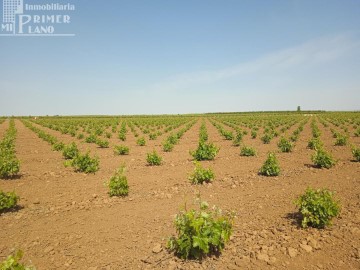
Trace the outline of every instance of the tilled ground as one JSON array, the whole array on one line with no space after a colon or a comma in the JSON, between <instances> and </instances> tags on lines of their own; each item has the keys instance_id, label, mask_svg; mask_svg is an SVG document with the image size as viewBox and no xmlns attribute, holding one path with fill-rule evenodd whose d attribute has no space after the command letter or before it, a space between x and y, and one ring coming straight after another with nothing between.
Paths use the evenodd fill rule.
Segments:
<instances>
[{"instance_id":1,"label":"tilled ground","mask_svg":"<svg viewBox=\"0 0 360 270\"><path fill-rule=\"evenodd\" d=\"M125 143L130 147L130 156L115 156L112 149L101 149L92 144L86 144L68 135L38 126L66 143L76 141L84 152L87 148L100 157L100 170L95 174L85 175L64 167L61 153L52 151L50 146L16 119L17 136L16 143L17 156L21 161L21 177L10 180L0 180L0 190L14 191L21 197L19 210L0 214L0 255L2 260L15 249L22 249L25 254L24 261L42 269L360 269L360 164L352 161L350 146L333 146L334 140L331 136L330 129L319 126L323 132L322 138L326 148L331 151L338 161L337 165L330 170L313 168L310 157L313 151L306 148L308 141L311 137L310 121L306 124L293 153L277 153L282 171L279 177L264 177L257 174L269 151L277 151L277 137L267 146L258 139L252 140L249 135L245 136L244 143L255 147L258 152L256 157L240 157L239 148L231 145L231 141L224 141L216 129L207 121L209 139L222 148L214 161L202 163L206 167L213 167L217 178L213 183L199 186L191 185L187 179L194 166L188 150L196 148L201 121L197 122L183 137L171 153L161 152L161 142L168 134L164 135L142 147L136 145L134 136L129 132ZM233 236L220 257L213 256L205 259L201 262L180 260L165 249L166 239L175 232L173 224L174 216L184 204L191 205L198 193L211 205L216 205L225 210L236 211ZM342 205L341 216L334 220L333 226L324 230L298 228L295 209L293 202L309 186L334 190ZM104 182L108 180L121 163L126 163L130 192L127 198L109 198ZM146 166L146 153L153 149L159 151L164 158L164 165L157 167ZM0 125L0 134L2 137L8 125L8 121ZM360 146L359 138L351 137L351 142ZM110 145L121 144L115 136Z\"/></svg>"}]
</instances>

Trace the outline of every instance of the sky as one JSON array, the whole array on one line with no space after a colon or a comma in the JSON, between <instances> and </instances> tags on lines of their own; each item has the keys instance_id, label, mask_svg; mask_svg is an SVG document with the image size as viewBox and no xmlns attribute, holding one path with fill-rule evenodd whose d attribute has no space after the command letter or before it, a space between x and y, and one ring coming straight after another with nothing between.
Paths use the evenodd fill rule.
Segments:
<instances>
[{"instance_id":1,"label":"sky","mask_svg":"<svg viewBox=\"0 0 360 270\"><path fill-rule=\"evenodd\" d=\"M66 37L0 36L0 115L83 115L166 114L216 112L296 110L299 105L304 110L360 110L360 0L354 0L202 0L142 0L66 0L24 0L25 4L68 3L75 5L75 10L67 12L71 15L71 23L57 28L76 35ZM58 14L53 12L36 11L30 14Z\"/></svg>"}]
</instances>

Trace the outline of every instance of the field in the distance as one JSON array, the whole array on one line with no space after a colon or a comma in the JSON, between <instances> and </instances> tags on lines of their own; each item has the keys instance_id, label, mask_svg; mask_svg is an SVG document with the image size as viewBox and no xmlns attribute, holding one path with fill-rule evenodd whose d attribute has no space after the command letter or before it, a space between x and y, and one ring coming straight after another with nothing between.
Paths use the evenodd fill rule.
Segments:
<instances>
[{"instance_id":1,"label":"field in the distance","mask_svg":"<svg viewBox=\"0 0 360 270\"><path fill-rule=\"evenodd\" d=\"M15 119L16 137L15 144L16 156L21 162L19 175L10 179L0 179L0 191L14 191L21 197L19 210L0 213L0 262L15 249L24 250L23 262L31 263L39 269L360 269L360 162L355 162L351 151L352 147L360 147L360 113L338 112L334 113L265 113L243 114L216 114L185 116L83 117L48 117ZM166 239L175 233L174 217L185 204L190 208L199 192L202 199L225 210L233 210L236 214L232 236L221 255L208 257L201 262L181 260L166 250ZM331 227L320 230L312 228L303 229L298 226L297 209L293 202L307 187L326 188L336 192L336 198L340 200L342 207L340 216L334 219ZM211 167L215 173L215 180L210 184L194 185L187 179L194 168L193 158L188 151L198 148L200 125L205 125L209 141L221 148L214 160L201 162L204 167ZM48 136L66 144L75 142L82 153L90 151L90 155L99 157L99 169L95 174L76 173L72 167L65 167L61 151L55 151L50 143L39 137L36 132L44 131ZM315 151L308 148L308 143L313 136L314 126L318 128L324 147L338 162L330 169L315 168L311 158ZM109 197L108 188L105 184L121 164L125 164L130 194L126 197ZM257 174L270 152L274 152L279 161L281 171L279 176L268 177ZM148 166L146 160L147 153L156 150L164 158L161 166ZM289 153L279 152L278 143L282 135L294 142L294 150ZM181 137L170 152L163 151L163 143L170 135L181 132ZM245 145L254 147L258 155L251 157L240 156L240 148ZM230 132L243 134L240 146L234 146L232 141L225 138ZM114 155L115 145L125 145L129 147L129 155ZM10 119L0 119L0 141L9 127ZM339 135L347 137L347 144L343 146L334 145ZM145 137L146 146L137 145L137 139ZM267 144L262 139L266 133L272 136ZM99 140L105 144L109 143L108 147L101 148Z\"/></svg>"}]
</instances>

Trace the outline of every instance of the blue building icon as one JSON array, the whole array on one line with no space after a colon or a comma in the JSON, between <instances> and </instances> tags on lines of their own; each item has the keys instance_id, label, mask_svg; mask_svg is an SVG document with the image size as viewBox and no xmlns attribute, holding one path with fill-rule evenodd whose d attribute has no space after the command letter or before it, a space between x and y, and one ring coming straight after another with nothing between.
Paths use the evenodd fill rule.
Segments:
<instances>
[{"instance_id":1,"label":"blue building icon","mask_svg":"<svg viewBox=\"0 0 360 270\"><path fill-rule=\"evenodd\" d=\"M15 23L15 18L16 14L22 14L23 12L23 0L3 0L3 23Z\"/></svg>"}]
</instances>

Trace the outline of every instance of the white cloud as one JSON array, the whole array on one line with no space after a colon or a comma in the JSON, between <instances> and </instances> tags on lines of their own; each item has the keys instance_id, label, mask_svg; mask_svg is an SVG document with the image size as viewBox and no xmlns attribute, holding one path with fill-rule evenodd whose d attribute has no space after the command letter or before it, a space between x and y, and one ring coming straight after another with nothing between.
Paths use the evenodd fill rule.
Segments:
<instances>
[{"instance_id":1,"label":"white cloud","mask_svg":"<svg viewBox=\"0 0 360 270\"><path fill-rule=\"evenodd\" d=\"M266 75L270 72L282 72L301 67L313 67L320 64L328 63L342 57L344 55L360 48L360 40L355 34L345 34L336 36L324 37L309 41L298 46L271 53L254 60L236 65L223 69L212 71L206 71L181 74L175 75L155 84L150 86L150 90L161 91L166 91L186 89L201 85L222 81L231 78L237 78L246 77L252 75L256 75L260 77Z\"/></svg>"}]
</instances>

